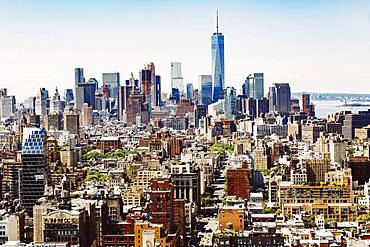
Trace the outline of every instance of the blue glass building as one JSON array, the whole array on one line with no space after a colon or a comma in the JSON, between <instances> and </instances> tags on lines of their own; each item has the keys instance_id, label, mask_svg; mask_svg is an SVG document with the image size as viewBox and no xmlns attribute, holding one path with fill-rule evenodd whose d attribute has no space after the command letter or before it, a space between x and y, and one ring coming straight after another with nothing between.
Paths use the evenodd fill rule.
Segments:
<instances>
[{"instance_id":1,"label":"blue glass building","mask_svg":"<svg viewBox=\"0 0 370 247\"><path fill-rule=\"evenodd\" d=\"M161 104L161 77L158 75L156 75L155 78L155 95L156 93L155 102L155 106L160 106Z\"/></svg>"},{"instance_id":2,"label":"blue glass building","mask_svg":"<svg viewBox=\"0 0 370 247\"><path fill-rule=\"evenodd\" d=\"M211 38L212 52L212 62L213 84L213 101L215 102L219 100L217 99L223 99L223 91L225 87L224 64L224 36L218 30L218 13L217 16L217 28L216 33L213 34Z\"/></svg>"},{"instance_id":3,"label":"blue glass building","mask_svg":"<svg viewBox=\"0 0 370 247\"><path fill-rule=\"evenodd\" d=\"M172 88L171 93L170 100L174 100L176 103L177 104L179 102L180 98L180 92L178 88Z\"/></svg>"},{"instance_id":4,"label":"blue glass building","mask_svg":"<svg viewBox=\"0 0 370 247\"><path fill-rule=\"evenodd\" d=\"M200 75L199 77L200 91L200 95L201 103L207 106L208 105L211 103L212 103L212 75Z\"/></svg>"},{"instance_id":5,"label":"blue glass building","mask_svg":"<svg viewBox=\"0 0 370 247\"><path fill-rule=\"evenodd\" d=\"M191 83L187 83L186 86L186 95L188 99L193 99L193 84Z\"/></svg>"},{"instance_id":6,"label":"blue glass building","mask_svg":"<svg viewBox=\"0 0 370 247\"><path fill-rule=\"evenodd\" d=\"M75 68L75 85L76 87L80 85L78 84L84 83L85 81L84 75L84 71L83 68Z\"/></svg>"}]
</instances>

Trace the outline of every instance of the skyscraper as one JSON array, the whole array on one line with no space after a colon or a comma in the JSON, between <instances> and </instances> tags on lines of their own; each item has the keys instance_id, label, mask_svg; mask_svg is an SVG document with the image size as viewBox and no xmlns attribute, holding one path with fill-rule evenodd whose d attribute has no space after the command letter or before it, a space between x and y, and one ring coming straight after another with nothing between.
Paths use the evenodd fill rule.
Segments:
<instances>
[{"instance_id":1,"label":"skyscraper","mask_svg":"<svg viewBox=\"0 0 370 247\"><path fill-rule=\"evenodd\" d=\"M102 75L103 85L107 85L109 89L111 97L116 98L118 97L118 89L120 85L120 75L118 72L114 72L112 73L103 73Z\"/></svg>"},{"instance_id":2,"label":"skyscraper","mask_svg":"<svg viewBox=\"0 0 370 247\"><path fill-rule=\"evenodd\" d=\"M199 78L199 84L201 103L207 106L208 105L211 103L212 103L212 75L200 75Z\"/></svg>"},{"instance_id":3,"label":"skyscraper","mask_svg":"<svg viewBox=\"0 0 370 247\"><path fill-rule=\"evenodd\" d=\"M153 104L153 95L152 90L156 88L153 86L154 80L153 76L155 76L154 69L154 65L153 63L149 63L144 69L140 71L141 89L141 90L145 97L145 102L147 103L148 107L147 107L149 115L150 116L151 111Z\"/></svg>"},{"instance_id":4,"label":"skyscraper","mask_svg":"<svg viewBox=\"0 0 370 247\"><path fill-rule=\"evenodd\" d=\"M4 87L3 89L0 89L0 120L3 119L3 120L12 116L14 116L14 115L16 111L16 101L15 96L11 96L7 95L7 91Z\"/></svg>"},{"instance_id":5,"label":"skyscraper","mask_svg":"<svg viewBox=\"0 0 370 247\"><path fill-rule=\"evenodd\" d=\"M245 83L243 86L243 96L244 94L244 93L248 93L247 95L249 98L260 99L264 97L264 74L262 73L254 73L253 76L250 74L245 81Z\"/></svg>"},{"instance_id":6,"label":"skyscraper","mask_svg":"<svg viewBox=\"0 0 370 247\"><path fill-rule=\"evenodd\" d=\"M64 93L64 99L66 103L66 104L74 100L74 98L73 89L66 89Z\"/></svg>"},{"instance_id":7,"label":"skyscraper","mask_svg":"<svg viewBox=\"0 0 370 247\"><path fill-rule=\"evenodd\" d=\"M171 88L177 88L182 95L184 93L184 89L182 73L181 64L180 62L171 62Z\"/></svg>"},{"instance_id":8,"label":"skyscraper","mask_svg":"<svg viewBox=\"0 0 370 247\"><path fill-rule=\"evenodd\" d=\"M155 66L153 62L151 62L147 64L147 69L148 69L150 73L151 87L151 108L149 111L151 112L151 110L154 106L159 106L158 101L159 100L158 95L158 88L160 91L160 85L158 85L157 84L155 72ZM160 84L160 79L159 82ZM157 87L159 86L159 88Z\"/></svg>"},{"instance_id":9,"label":"skyscraper","mask_svg":"<svg viewBox=\"0 0 370 247\"><path fill-rule=\"evenodd\" d=\"M223 97L223 91L225 86L224 65L224 36L219 32L218 25L218 13L217 11L217 16L216 33L213 34L211 38L212 58L212 62L213 84L213 102L218 101L218 99L222 99Z\"/></svg>"},{"instance_id":10,"label":"skyscraper","mask_svg":"<svg viewBox=\"0 0 370 247\"><path fill-rule=\"evenodd\" d=\"M308 93L302 93L301 104L301 110L308 116L314 116L315 114L315 107L312 103L311 105L310 97L310 94Z\"/></svg>"},{"instance_id":11,"label":"skyscraper","mask_svg":"<svg viewBox=\"0 0 370 247\"><path fill-rule=\"evenodd\" d=\"M161 104L161 77L158 75L156 75L155 78L155 106L160 106Z\"/></svg>"},{"instance_id":12,"label":"skyscraper","mask_svg":"<svg viewBox=\"0 0 370 247\"><path fill-rule=\"evenodd\" d=\"M80 122L79 117L79 112L76 110L71 110L65 109L64 114L64 118L63 116L64 122L64 131L69 131L71 135L72 134L79 135ZM86 104L83 104L83 106L86 106Z\"/></svg>"},{"instance_id":13,"label":"skyscraper","mask_svg":"<svg viewBox=\"0 0 370 247\"><path fill-rule=\"evenodd\" d=\"M242 86L242 95L246 97L247 98L249 98L250 92L250 88L249 79L251 75L249 75L245 80L243 85Z\"/></svg>"},{"instance_id":14,"label":"skyscraper","mask_svg":"<svg viewBox=\"0 0 370 247\"><path fill-rule=\"evenodd\" d=\"M81 112L81 116L80 120L81 122L81 126L89 126L93 124L93 112L92 107L87 105L87 103L84 103Z\"/></svg>"},{"instance_id":15,"label":"skyscraper","mask_svg":"<svg viewBox=\"0 0 370 247\"><path fill-rule=\"evenodd\" d=\"M118 116L119 120L123 121L124 120L124 116L127 111L128 100L130 95L134 92L135 84L135 80L133 76L128 80L127 79L125 85L121 86L120 87L119 91L118 104Z\"/></svg>"},{"instance_id":16,"label":"skyscraper","mask_svg":"<svg viewBox=\"0 0 370 247\"><path fill-rule=\"evenodd\" d=\"M186 86L186 95L188 99L193 99L193 84L191 83L187 83Z\"/></svg>"},{"instance_id":17,"label":"skyscraper","mask_svg":"<svg viewBox=\"0 0 370 247\"><path fill-rule=\"evenodd\" d=\"M178 88L172 88L171 93L170 99L173 100L175 100L176 104L180 101L180 92Z\"/></svg>"},{"instance_id":18,"label":"skyscraper","mask_svg":"<svg viewBox=\"0 0 370 247\"><path fill-rule=\"evenodd\" d=\"M36 97L35 108L36 115L38 115L43 116L47 114L47 106L48 92L45 88L41 88L39 89L38 89Z\"/></svg>"},{"instance_id":19,"label":"skyscraper","mask_svg":"<svg viewBox=\"0 0 370 247\"><path fill-rule=\"evenodd\" d=\"M95 109L95 96L96 88L94 83L81 83L77 88L76 86L75 99L75 108L81 110L84 103L86 103L94 109Z\"/></svg>"},{"instance_id":20,"label":"skyscraper","mask_svg":"<svg viewBox=\"0 0 370 247\"><path fill-rule=\"evenodd\" d=\"M231 87L227 87L225 90L225 101L224 105L225 111L225 117L228 119L232 119L233 117L234 112L236 109L236 92L235 88Z\"/></svg>"},{"instance_id":21,"label":"skyscraper","mask_svg":"<svg viewBox=\"0 0 370 247\"><path fill-rule=\"evenodd\" d=\"M47 165L45 153L45 136L46 134L44 130L37 128L23 128L22 153L22 163L20 171L20 202L21 206L25 209L27 213L32 214L33 207L38 199L44 195L44 191L47 180Z\"/></svg>"},{"instance_id":22,"label":"skyscraper","mask_svg":"<svg viewBox=\"0 0 370 247\"><path fill-rule=\"evenodd\" d=\"M275 83L269 90L269 111L272 111L280 113L287 113L291 112L291 94L290 87L288 83Z\"/></svg>"},{"instance_id":23,"label":"skyscraper","mask_svg":"<svg viewBox=\"0 0 370 247\"><path fill-rule=\"evenodd\" d=\"M254 77L255 91L255 95L256 99L262 99L264 96L264 74L262 73L254 73Z\"/></svg>"},{"instance_id":24,"label":"skyscraper","mask_svg":"<svg viewBox=\"0 0 370 247\"><path fill-rule=\"evenodd\" d=\"M207 106L203 105L196 105L194 109L195 126L197 128L201 125L199 124L201 119L205 117L206 117L207 111Z\"/></svg>"},{"instance_id":25,"label":"skyscraper","mask_svg":"<svg viewBox=\"0 0 370 247\"><path fill-rule=\"evenodd\" d=\"M75 68L75 87L80 86L78 85L85 82L84 74L84 72L83 68Z\"/></svg>"}]
</instances>

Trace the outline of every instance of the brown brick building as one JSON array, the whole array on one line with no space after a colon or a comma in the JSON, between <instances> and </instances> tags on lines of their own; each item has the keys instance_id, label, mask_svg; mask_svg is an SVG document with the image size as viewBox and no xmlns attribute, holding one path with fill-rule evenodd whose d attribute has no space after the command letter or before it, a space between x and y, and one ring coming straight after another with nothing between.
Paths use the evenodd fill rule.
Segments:
<instances>
[{"instance_id":1,"label":"brown brick building","mask_svg":"<svg viewBox=\"0 0 370 247\"><path fill-rule=\"evenodd\" d=\"M242 199L249 199L250 194L251 190L251 182L249 178L250 178L247 168L233 168L227 170L227 194L230 196L235 196Z\"/></svg>"},{"instance_id":2,"label":"brown brick building","mask_svg":"<svg viewBox=\"0 0 370 247\"><path fill-rule=\"evenodd\" d=\"M120 137L102 137L101 139L97 140L97 149L102 151L104 152L108 152L113 150L117 150L121 148L121 142L119 138Z\"/></svg>"},{"instance_id":3,"label":"brown brick building","mask_svg":"<svg viewBox=\"0 0 370 247\"><path fill-rule=\"evenodd\" d=\"M181 117L185 117L186 114L194 111L194 105L191 100L186 98L181 98L176 108L176 116Z\"/></svg>"}]
</instances>

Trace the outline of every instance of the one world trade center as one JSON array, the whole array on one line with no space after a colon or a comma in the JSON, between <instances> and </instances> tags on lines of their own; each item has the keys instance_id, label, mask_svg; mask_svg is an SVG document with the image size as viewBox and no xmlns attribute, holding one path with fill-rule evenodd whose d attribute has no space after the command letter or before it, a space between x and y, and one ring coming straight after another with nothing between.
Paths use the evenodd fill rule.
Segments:
<instances>
[{"instance_id":1,"label":"one world trade center","mask_svg":"<svg viewBox=\"0 0 370 247\"><path fill-rule=\"evenodd\" d=\"M223 95L223 91L225 87L224 66L224 36L219 32L218 27L218 10L217 12L217 16L216 33L213 34L211 38L212 50L212 62L213 84L213 102L215 102L219 100L224 98Z\"/></svg>"}]
</instances>

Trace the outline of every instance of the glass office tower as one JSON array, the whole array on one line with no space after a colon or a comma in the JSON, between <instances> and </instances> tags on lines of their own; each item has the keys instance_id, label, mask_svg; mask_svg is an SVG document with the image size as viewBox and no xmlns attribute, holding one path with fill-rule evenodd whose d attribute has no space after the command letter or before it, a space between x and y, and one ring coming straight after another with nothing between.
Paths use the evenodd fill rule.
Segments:
<instances>
[{"instance_id":1,"label":"glass office tower","mask_svg":"<svg viewBox=\"0 0 370 247\"><path fill-rule=\"evenodd\" d=\"M217 14L217 28L216 33L213 34L211 38L212 52L212 62L213 84L213 101L215 102L219 100L217 99L223 99L223 91L225 86L224 65L224 36L219 32L218 27L218 12Z\"/></svg>"},{"instance_id":2,"label":"glass office tower","mask_svg":"<svg viewBox=\"0 0 370 247\"><path fill-rule=\"evenodd\" d=\"M199 78L199 83L201 103L207 106L208 105L211 103L212 103L212 75L200 75Z\"/></svg>"},{"instance_id":3,"label":"glass office tower","mask_svg":"<svg viewBox=\"0 0 370 247\"><path fill-rule=\"evenodd\" d=\"M80 85L78 84L84 83L85 81L84 75L84 71L83 68L75 68L75 85L76 87Z\"/></svg>"},{"instance_id":4,"label":"glass office tower","mask_svg":"<svg viewBox=\"0 0 370 247\"><path fill-rule=\"evenodd\" d=\"M103 85L107 85L109 87L110 95L110 96L114 98L118 98L118 92L120 84L120 75L118 72L115 72L111 73L103 73L102 75Z\"/></svg>"}]
</instances>

